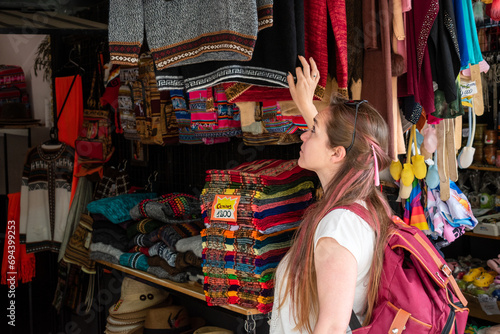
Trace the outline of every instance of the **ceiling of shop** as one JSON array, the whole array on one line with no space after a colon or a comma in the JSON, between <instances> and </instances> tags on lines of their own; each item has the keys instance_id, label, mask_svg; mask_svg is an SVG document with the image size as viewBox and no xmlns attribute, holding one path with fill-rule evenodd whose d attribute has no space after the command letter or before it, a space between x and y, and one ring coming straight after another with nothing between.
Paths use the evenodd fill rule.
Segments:
<instances>
[{"instance_id":1,"label":"ceiling of shop","mask_svg":"<svg viewBox=\"0 0 500 334\"><path fill-rule=\"evenodd\" d=\"M102 23L97 22L69 15L76 12L78 7L79 10L91 7L82 7L78 6L77 2L66 1L66 7L51 6L48 0L45 5L33 4L35 3L5 1L0 0L0 34L72 34L103 33L107 32L107 25ZM91 5L92 1L88 1L88 5Z\"/></svg>"}]
</instances>

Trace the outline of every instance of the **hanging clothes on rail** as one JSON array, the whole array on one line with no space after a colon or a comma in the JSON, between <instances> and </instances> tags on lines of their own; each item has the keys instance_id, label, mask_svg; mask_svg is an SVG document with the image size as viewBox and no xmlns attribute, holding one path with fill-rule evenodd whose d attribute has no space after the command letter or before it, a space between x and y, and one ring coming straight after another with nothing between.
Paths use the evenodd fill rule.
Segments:
<instances>
[{"instance_id":1,"label":"hanging clothes on rail","mask_svg":"<svg viewBox=\"0 0 500 334\"><path fill-rule=\"evenodd\" d=\"M219 83L238 82L230 88L225 87L229 103L239 96L253 85L278 88L285 88L288 98L291 99L288 91L287 76L288 72L294 73L295 69L299 64L297 55L304 55L304 22L303 1L297 0L292 1L282 0L274 0L273 5L273 26L260 31L251 60L238 62L232 61L214 61L197 64L182 66L178 68L159 70L157 65L156 79L160 90L183 89L189 92L214 86ZM274 95L274 100L280 97Z\"/></svg>"},{"instance_id":2,"label":"hanging clothes on rail","mask_svg":"<svg viewBox=\"0 0 500 334\"><path fill-rule=\"evenodd\" d=\"M70 205L74 158L74 149L68 145L61 143L59 147L40 145L33 148L28 152L23 169L21 193L20 237L22 242L26 242L26 249L28 253L46 251L58 252L65 231Z\"/></svg>"},{"instance_id":3,"label":"hanging clothes on rail","mask_svg":"<svg viewBox=\"0 0 500 334\"><path fill-rule=\"evenodd\" d=\"M271 26L273 22L273 0L250 1L246 0L177 0L173 1L157 0L146 1L142 0L110 0L109 41L111 62L115 64L128 65L136 65L139 60L139 54L144 38L144 32L157 67L160 70L172 67L209 61L247 61L252 58L258 31Z\"/></svg>"},{"instance_id":4,"label":"hanging clothes on rail","mask_svg":"<svg viewBox=\"0 0 500 334\"><path fill-rule=\"evenodd\" d=\"M439 0L413 1L412 10L407 13L406 35L408 40L407 43L407 72L398 78L398 97L403 97L414 96L414 102L424 109L428 124L434 124L439 123L439 119L430 114L435 111L434 102L434 94L430 61L427 45L429 34L439 10ZM413 109L419 114L409 118L408 119L420 119L419 107Z\"/></svg>"}]
</instances>

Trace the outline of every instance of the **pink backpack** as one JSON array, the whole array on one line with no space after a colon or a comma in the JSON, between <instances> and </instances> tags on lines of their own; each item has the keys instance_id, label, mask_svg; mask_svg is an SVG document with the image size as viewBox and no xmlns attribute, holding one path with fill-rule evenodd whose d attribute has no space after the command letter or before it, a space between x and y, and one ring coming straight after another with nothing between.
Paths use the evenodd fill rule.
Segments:
<instances>
[{"instance_id":1,"label":"pink backpack","mask_svg":"<svg viewBox=\"0 0 500 334\"><path fill-rule=\"evenodd\" d=\"M353 312L350 325L353 334L379 334L383 333L396 334L405 333L409 334L414 333L422 334L427 333L464 333L469 310L465 307L467 303L455 280L449 267L425 235L417 228L406 225L398 216L392 217L398 228L389 238L386 248L381 280L378 292L378 300L375 306L372 319L369 325L362 327ZM358 204L354 204L349 206L339 207L354 212L366 221L371 221L370 215L364 207Z\"/></svg>"}]
</instances>

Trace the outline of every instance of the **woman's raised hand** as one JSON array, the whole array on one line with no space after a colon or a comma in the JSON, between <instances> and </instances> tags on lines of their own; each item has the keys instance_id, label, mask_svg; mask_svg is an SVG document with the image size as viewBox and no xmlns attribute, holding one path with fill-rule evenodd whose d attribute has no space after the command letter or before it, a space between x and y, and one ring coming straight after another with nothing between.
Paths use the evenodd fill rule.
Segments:
<instances>
[{"instance_id":1,"label":"woman's raised hand","mask_svg":"<svg viewBox=\"0 0 500 334\"><path fill-rule=\"evenodd\" d=\"M313 103L312 104L315 90L320 78L320 75L315 62L312 57L309 59L310 63L302 56L298 56L303 67L296 67L296 72L297 82L295 82L291 73L288 74L287 79L289 86L290 93L294 102L295 102L298 108L305 119L309 127L313 126L310 123L317 113L317 111Z\"/></svg>"}]
</instances>

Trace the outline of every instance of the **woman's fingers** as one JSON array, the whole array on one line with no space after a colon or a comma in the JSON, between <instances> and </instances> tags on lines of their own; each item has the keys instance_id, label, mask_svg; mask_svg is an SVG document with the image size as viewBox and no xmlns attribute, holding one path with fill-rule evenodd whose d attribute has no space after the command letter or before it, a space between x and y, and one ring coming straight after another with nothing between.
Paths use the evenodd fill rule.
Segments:
<instances>
[{"instance_id":1,"label":"woman's fingers","mask_svg":"<svg viewBox=\"0 0 500 334\"><path fill-rule=\"evenodd\" d=\"M304 77L309 78L311 77L311 69L309 64L305 58L306 57L302 57L304 56L298 55L299 59L302 65L302 69L304 76Z\"/></svg>"},{"instance_id":2,"label":"woman's fingers","mask_svg":"<svg viewBox=\"0 0 500 334\"><path fill-rule=\"evenodd\" d=\"M311 74L314 79L319 81L320 74L319 73L319 69L318 71L317 65L312 57L309 58L311 70Z\"/></svg>"}]
</instances>

